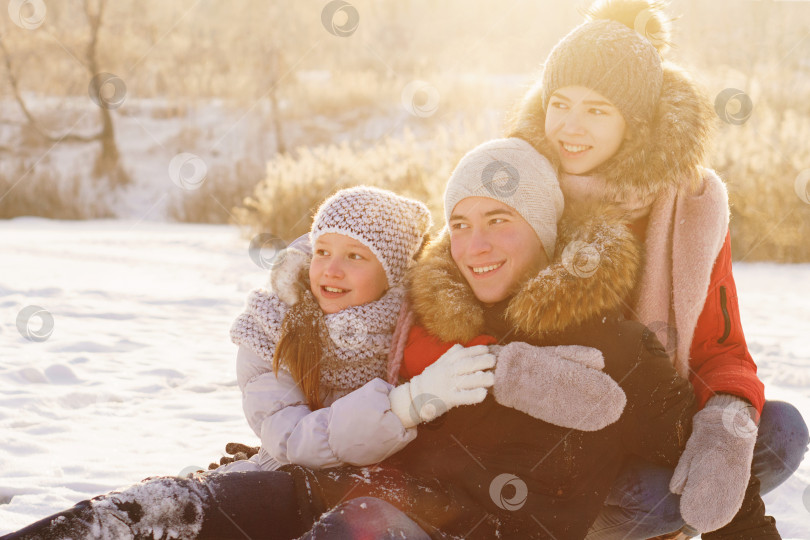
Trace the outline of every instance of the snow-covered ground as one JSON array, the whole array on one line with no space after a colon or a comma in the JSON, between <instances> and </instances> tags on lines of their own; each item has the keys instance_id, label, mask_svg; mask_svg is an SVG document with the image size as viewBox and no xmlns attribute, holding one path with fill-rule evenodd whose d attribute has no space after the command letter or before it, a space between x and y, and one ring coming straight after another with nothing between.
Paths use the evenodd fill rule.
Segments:
<instances>
[{"instance_id":1,"label":"snow-covered ground","mask_svg":"<svg viewBox=\"0 0 810 540\"><path fill-rule=\"evenodd\" d=\"M235 348L227 335L233 318L241 311L247 291L265 282L267 272L256 265L248 254L249 239L242 239L235 227L127 221L95 221L75 222L22 218L0 222L0 528L1 535L81 500L151 476L176 474L190 465L204 466L219 457L227 441L258 442L243 419L234 371ZM735 265L744 329L766 385L767 398L792 401L810 420L810 265L742 264ZM810 461L805 461L797 474L765 499L784 537L810 539ZM27 327L19 314L32 305L46 310L32 319L27 331L48 333L49 324L40 330L41 321L52 317L52 334L41 342L24 339L18 326Z\"/></svg>"}]
</instances>

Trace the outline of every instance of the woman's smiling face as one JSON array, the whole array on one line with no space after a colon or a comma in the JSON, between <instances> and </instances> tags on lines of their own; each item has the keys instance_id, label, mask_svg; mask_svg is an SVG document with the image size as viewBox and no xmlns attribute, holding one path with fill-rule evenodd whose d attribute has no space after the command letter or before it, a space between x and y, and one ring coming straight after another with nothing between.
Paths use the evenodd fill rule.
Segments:
<instances>
[{"instance_id":1,"label":"woman's smiling face","mask_svg":"<svg viewBox=\"0 0 810 540\"><path fill-rule=\"evenodd\" d=\"M567 86L555 91L550 98L546 112L545 128L546 136L552 144L560 159L563 168L566 173L577 175L584 175L605 162L617 152L625 138L626 130L626 123L621 113L606 97L589 88L578 86Z\"/></svg>"}]
</instances>

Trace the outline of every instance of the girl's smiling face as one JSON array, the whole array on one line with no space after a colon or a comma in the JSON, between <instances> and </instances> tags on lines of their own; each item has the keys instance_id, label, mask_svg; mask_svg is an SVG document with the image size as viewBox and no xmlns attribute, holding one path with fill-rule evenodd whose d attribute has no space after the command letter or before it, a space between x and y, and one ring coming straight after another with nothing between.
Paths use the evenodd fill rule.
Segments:
<instances>
[{"instance_id":1,"label":"girl's smiling face","mask_svg":"<svg viewBox=\"0 0 810 540\"><path fill-rule=\"evenodd\" d=\"M387 277L382 265L370 249L360 242L350 237L335 233L327 233L319 236L313 247L313 255L309 270L311 290L322 311L326 314L332 314L349 307L365 304L380 299L388 288Z\"/></svg>"},{"instance_id":2,"label":"girl's smiling face","mask_svg":"<svg viewBox=\"0 0 810 540\"><path fill-rule=\"evenodd\" d=\"M584 175L605 162L616 153L625 138L626 130L626 123L621 113L606 97L589 88L578 86L567 86L555 91L550 98L546 112L545 127L546 136L553 145L560 159L563 168L566 173L577 175Z\"/></svg>"}]
</instances>

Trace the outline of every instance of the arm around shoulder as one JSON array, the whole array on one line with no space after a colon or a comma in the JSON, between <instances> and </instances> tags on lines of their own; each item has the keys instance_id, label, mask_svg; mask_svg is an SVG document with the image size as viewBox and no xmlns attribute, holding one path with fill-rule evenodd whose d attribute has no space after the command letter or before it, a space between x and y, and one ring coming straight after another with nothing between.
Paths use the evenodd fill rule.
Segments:
<instances>
[{"instance_id":1,"label":"arm around shoulder","mask_svg":"<svg viewBox=\"0 0 810 540\"><path fill-rule=\"evenodd\" d=\"M263 448L281 464L291 463L317 468L336 467L344 464L365 465L375 463L401 449L416 436L416 429L406 429L391 410L388 394L392 386L380 379L374 379L362 387L336 400L329 406L313 411L308 406L302 391L287 371L280 370L277 377L263 360L249 350L240 348L238 360L240 385L243 392L243 408L249 424L261 439Z\"/></svg>"}]
</instances>

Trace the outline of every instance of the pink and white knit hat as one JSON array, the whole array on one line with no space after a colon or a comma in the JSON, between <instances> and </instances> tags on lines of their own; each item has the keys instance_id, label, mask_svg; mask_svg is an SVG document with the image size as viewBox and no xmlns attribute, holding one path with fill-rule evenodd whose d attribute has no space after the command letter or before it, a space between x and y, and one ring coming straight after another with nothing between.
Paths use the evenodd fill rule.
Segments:
<instances>
[{"instance_id":1,"label":"pink and white knit hat","mask_svg":"<svg viewBox=\"0 0 810 540\"><path fill-rule=\"evenodd\" d=\"M396 194L390 191L368 186L359 186L339 191L324 201L316 213L310 234L310 240L313 245L321 235L329 233L341 234L355 239L370 249L383 266L387 277L389 287L399 284L422 244L424 236L428 231L432 222L428 208L420 202Z\"/></svg>"}]
</instances>

